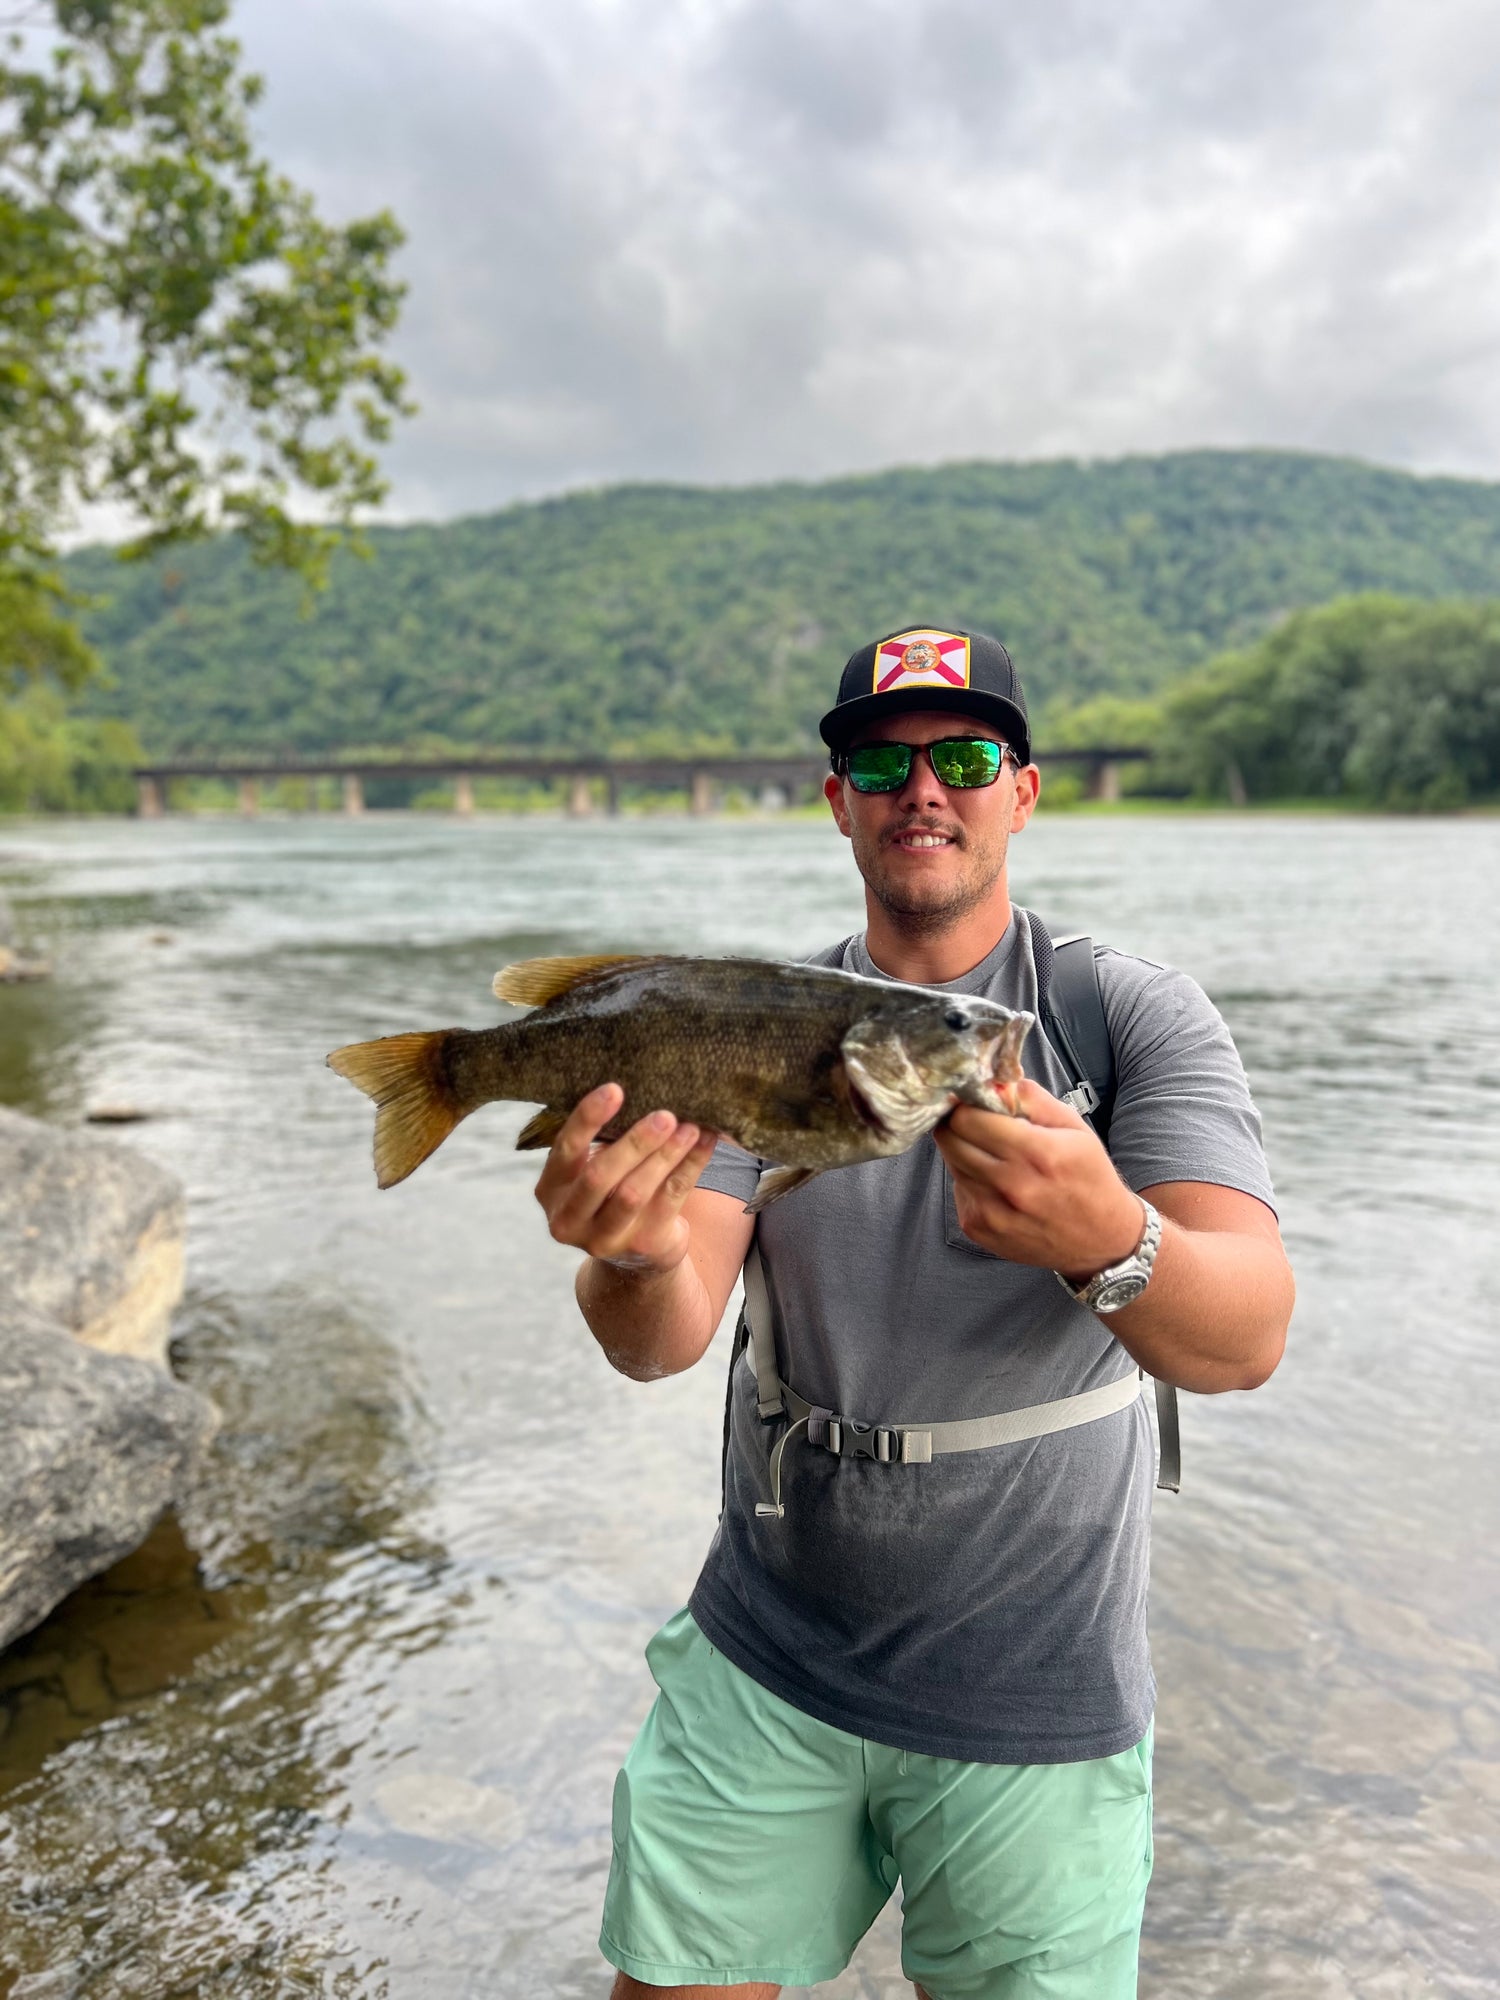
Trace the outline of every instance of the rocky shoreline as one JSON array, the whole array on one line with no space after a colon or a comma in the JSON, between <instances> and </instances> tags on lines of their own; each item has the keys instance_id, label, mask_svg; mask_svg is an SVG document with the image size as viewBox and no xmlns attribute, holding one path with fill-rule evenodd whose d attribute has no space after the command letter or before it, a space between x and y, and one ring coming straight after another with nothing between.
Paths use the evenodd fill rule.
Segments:
<instances>
[{"instance_id":1,"label":"rocky shoreline","mask_svg":"<svg viewBox=\"0 0 1500 2000\"><path fill-rule=\"evenodd\" d=\"M183 1189L167 1171L120 1143L52 1127L0 1108L0 1648L30 1629L73 1589L136 1548L189 1483L218 1427L218 1413L207 1399L174 1380L166 1366L170 1319L183 1287Z\"/></svg>"}]
</instances>

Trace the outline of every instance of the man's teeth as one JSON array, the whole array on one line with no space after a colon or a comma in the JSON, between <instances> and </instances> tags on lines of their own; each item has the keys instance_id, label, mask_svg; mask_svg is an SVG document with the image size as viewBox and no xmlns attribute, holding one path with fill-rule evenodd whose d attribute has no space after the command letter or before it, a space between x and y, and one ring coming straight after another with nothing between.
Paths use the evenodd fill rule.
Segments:
<instances>
[{"instance_id":1,"label":"man's teeth","mask_svg":"<svg viewBox=\"0 0 1500 2000\"><path fill-rule=\"evenodd\" d=\"M910 847L930 848L951 844L950 837L934 834L908 834L900 837L900 844Z\"/></svg>"}]
</instances>

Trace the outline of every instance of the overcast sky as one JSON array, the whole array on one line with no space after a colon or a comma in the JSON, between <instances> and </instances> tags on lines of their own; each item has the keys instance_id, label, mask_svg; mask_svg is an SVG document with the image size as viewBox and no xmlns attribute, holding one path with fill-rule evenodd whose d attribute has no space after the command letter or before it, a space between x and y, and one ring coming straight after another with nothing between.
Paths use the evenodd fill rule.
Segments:
<instances>
[{"instance_id":1,"label":"overcast sky","mask_svg":"<svg viewBox=\"0 0 1500 2000\"><path fill-rule=\"evenodd\" d=\"M260 125L274 159L341 218L388 204L410 232L402 266L412 288L396 346L423 409L389 453L393 516L446 516L584 484L639 478L740 481L977 456L1105 455L1204 444L1299 445L1411 467L1500 477L1500 8L1486 0L858 0L238 0L236 27L268 87Z\"/></svg>"}]
</instances>

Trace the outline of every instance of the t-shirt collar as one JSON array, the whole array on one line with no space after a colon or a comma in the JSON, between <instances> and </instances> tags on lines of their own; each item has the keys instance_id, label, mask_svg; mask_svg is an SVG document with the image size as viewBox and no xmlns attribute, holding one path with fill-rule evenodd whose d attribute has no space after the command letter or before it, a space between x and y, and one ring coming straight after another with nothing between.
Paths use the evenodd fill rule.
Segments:
<instances>
[{"instance_id":1,"label":"t-shirt collar","mask_svg":"<svg viewBox=\"0 0 1500 2000\"><path fill-rule=\"evenodd\" d=\"M966 973L949 982L932 982L931 990L978 994L985 992L1008 965L1018 949L1019 938L1018 911L1012 904L1011 919L1004 933L988 954ZM893 977L876 966L870 957L866 945L866 935L862 932L852 939L845 956L844 970L866 977L889 980Z\"/></svg>"}]
</instances>

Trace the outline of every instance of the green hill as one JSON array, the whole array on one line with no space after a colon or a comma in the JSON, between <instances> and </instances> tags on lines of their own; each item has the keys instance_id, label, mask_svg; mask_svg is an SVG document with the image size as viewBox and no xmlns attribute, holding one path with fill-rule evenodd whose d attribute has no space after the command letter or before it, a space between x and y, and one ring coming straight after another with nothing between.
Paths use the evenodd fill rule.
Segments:
<instances>
[{"instance_id":1,"label":"green hill","mask_svg":"<svg viewBox=\"0 0 1500 2000\"><path fill-rule=\"evenodd\" d=\"M1037 712L1105 693L1151 693L1225 648L1254 642L1291 609L1370 589L1426 598L1500 596L1500 486L1408 475L1349 461L1278 452L1204 451L1099 463L967 464L832 481L738 489L632 486L519 505L482 518L372 532L373 561L339 560L329 590L305 613L296 584L253 569L237 543L202 544L138 569L91 549L69 559L69 579L110 599L85 621L116 682L89 695L91 712L130 719L151 753L307 752L431 743L607 749L810 746L845 654L862 639L907 622L974 625L1000 634L1011 647Z\"/></svg>"}]
</instances>

